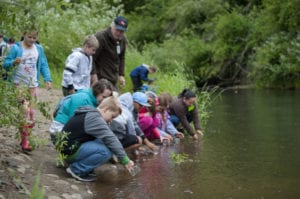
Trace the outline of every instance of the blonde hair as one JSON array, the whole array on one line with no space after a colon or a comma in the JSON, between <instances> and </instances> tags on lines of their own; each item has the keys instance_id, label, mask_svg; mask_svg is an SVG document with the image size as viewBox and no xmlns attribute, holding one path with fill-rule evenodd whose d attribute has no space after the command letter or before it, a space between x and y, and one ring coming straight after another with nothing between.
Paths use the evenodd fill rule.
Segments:
<instances>
[{"instance_id":1,"label":"blonde hair","mask_svg":"<svg viewBox=\"0 0 300 199\"><path fill-rule=\"evenodd\" d=\"M84 47L85 45L90 48L91 47L93 47L98 48L99 46L99 42L97 38L93 35L89 35L85 37L83 44Z\"/></svg>"},{"instance_id":2,"label":"blonde hair","mask_svg":"<svg viewBox=\"0 0 300 199\"><path fill-rule=\"evenodd\" d=\"M117 97L111 96L109 97L108 97L102 100L101 104L97 107L100 109L108 108L108 110L112 110L110 111L121 114L122 112L121 105Z\"/></svg>"}]
</instances>

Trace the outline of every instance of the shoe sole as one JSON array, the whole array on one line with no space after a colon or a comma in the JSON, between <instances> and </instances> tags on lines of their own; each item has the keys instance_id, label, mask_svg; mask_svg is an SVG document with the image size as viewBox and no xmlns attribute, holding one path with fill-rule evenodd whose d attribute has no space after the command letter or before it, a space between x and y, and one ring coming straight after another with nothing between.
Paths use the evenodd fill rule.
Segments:
<instances>
[{"instance_id":1,"label":"shoe sole","mask_svg":"<svg viewBox=\"0 0 300 199\"><path fill-rule=\"evenodd\" d=\"M96 180L95 178L87 179L82 178L74 173L73 174L72 170L68 167L66 170L67 173L71 175L71 176L77 180L84 182L92 182Z\"/></svg>"}]
</instances>

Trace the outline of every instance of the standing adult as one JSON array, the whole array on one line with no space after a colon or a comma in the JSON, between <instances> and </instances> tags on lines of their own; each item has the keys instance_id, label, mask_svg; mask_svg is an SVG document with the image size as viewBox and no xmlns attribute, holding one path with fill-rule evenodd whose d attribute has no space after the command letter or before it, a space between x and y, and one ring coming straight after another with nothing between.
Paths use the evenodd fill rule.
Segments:
<instances>
[{"instance_id":1,"label":"standing adult","mask_svg":"<svg viewBox=\"0 0 300 199\"><path fill-rule=\"evenodd\" d=\"M92 73L92 82L96 82L98 78L99 79L104 78L108 80L113 84L116 89L117 87L117 83L119 79L120 86L125 86L125 79L124 75L125 67L125 60L126 40L125 33L127 29L128 23L126 18L122 16L117 16L114 20L111 25L111 26L104 30L100 31L95 34L99 42L99 47L93 57L94 67Z\"/></svg>"}]
</instances>

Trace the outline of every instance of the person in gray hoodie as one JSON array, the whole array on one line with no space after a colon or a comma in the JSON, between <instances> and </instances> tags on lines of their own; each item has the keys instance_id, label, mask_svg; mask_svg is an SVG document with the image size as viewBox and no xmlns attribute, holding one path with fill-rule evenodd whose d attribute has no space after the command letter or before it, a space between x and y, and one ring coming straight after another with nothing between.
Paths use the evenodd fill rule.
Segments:
<instances>
[{"instance_id":1,"label":"person in gray hoodie","mask_svg":"<svg viewBox=\"0 0 300 199\"><path fill-rule=\"evenodd\" d=\"M143 143L151 149L154 150L156 149L156 146L147 139L137 123L133 113L138 112L140 107L145 106L151 106L147 102L147 97L144 93L140 92L136 92L132 94L128 92L119 96L119 100L122 108L122 112L119 116L112 120L110 127L111 129L116 135L122 144L124 148L128 151L137 148L143 144Z\"/></svg>"},{"instance_id":2,"label":"person in gray hoodie","mask_svg":"<svg viewBox=\"0 0 300 199\"><path fill-rule=\"evenodd\" d=\"M63 129L63 132L69 133L67 138L65 138L66 144L61 152L63 154L67 156L66 161L70 164L66 171L74 178L78 180L87 182L95 180L95 177L89 174L96 168L109 161L113 154L117 156L120 163L125 166L128 171L133 170L134 163L129 159L120 142L113 132L110 129L108 124L122 112L118 99L112 96L105 99L102 102L97 108L87 106L79 108L75 113L75 114L66 124Z\"/></svg>"}]
</instances>

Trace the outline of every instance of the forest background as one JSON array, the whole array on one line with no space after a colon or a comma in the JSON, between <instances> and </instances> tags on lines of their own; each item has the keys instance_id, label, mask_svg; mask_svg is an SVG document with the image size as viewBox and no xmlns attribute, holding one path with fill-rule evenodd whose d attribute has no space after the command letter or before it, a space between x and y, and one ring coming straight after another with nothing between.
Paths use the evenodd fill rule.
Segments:
<instances>
[{"instance_id":1,"label":"forest background","mask_svg":"<svg viewBox=\"0 0 300 199\"><path fill-rule=\"evenodd\" d=\"M109 26L115 16L123 15L129 19L129 27L126 34L129 44L126 56L126 74L134 67L144 63L155 65L159 68L157 85L162 85L158 90L168 90L178 95L179 90L188 85L195 85L200 88L206 85L230 86L244 84L260 87L283 88L300 88L300 38L299 34L300 16L300 0L171 0L68 0L18 0L12 1L0 0L1 32L8 37L15 37L17 41L22 33L22 28L29 23L37 23L40 31L39 40L44 47L55 84L60 88L61 76L66 58L73 47L80 47L85 35L92 34ZM131 86L131 82L127 75L127 91Z\"/></svg>"},{"instance_id":2,"label":"forest background","mask_svg":"<svg viewBox=\"0 0 300 199\"><path fill-rule=\"evenodd\" d=\"M0 32L8 38L13 37L19 41L25 26L37 24L39 28L39 41L43 46L50 66L54 86L60 89L65 60L70 53L72 48L81 46L83 39L86 35L93 34L100 30L108 27L116 16L123 15L129 19L129 27L126 33L129 44L126 55L126 87L121 91L131 91L132 86L128 75L131 69L143 63L157 66L159 70L154 74L157 78L155 84L157 92L168 91L175 96L184 88L191 88L202 91L198 102L201 112L201 124L210 116L206 110L210 102L210 94L205 91L207 87L211 88L241 85L250 85L259 88L293 89L300 88L300 0L152 0L9 0L0 0ZM0 127L19 124L20 115L16 98L17 94L14 86L1 79L0 84ZM39 108L45 116L49 118L51 113L44 102L38 102Z\"/></svg>"}]
</instances>

